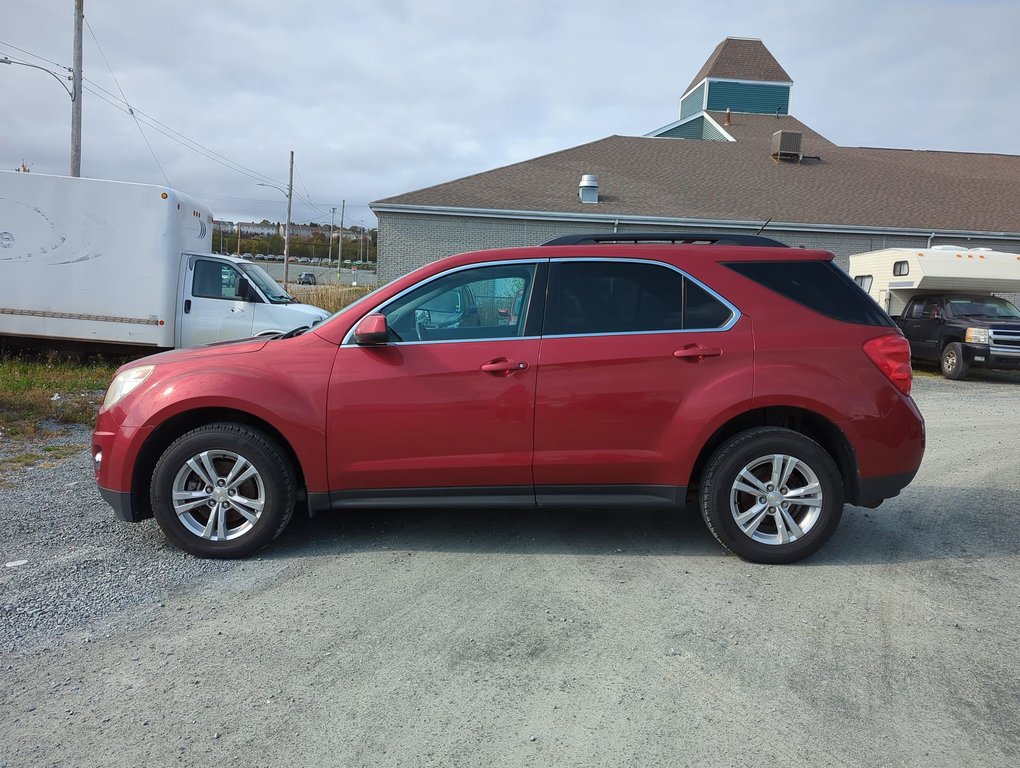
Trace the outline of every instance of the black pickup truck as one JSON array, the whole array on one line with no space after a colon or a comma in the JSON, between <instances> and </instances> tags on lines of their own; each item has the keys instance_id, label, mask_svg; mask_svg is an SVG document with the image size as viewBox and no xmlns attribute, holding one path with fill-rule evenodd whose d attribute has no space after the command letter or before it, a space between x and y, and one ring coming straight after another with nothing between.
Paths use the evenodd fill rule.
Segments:
<instances>
[{"instance_id":1,"label":"black pickup truck","mask_svg":"<svg viewBox=\"0 0 1020 768\"><path fill-rule=\"evenodd\" d=\"M944 377L956 380L965 378L971 366L1001 369L1020 369L1020 310L1007 300L990 295L933 294L912 297L908 302L901 316L895 319L910 343L912 357L922 361L939 362Z\"/></svg>"}]
</instances>

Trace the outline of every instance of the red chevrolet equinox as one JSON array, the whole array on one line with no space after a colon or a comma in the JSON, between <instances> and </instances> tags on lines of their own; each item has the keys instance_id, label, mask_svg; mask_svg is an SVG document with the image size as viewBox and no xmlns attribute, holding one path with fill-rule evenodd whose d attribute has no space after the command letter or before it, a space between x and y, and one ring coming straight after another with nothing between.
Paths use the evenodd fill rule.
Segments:
<instances>
[{"instance_id":1,"label":"red chevrolet equinox","mask_svg":"<svg viewBox=\"0 0 1020 768\"><path fill-rule=\"evenodd\" d=\"M776 241L748 235L624 234L563 236L543 246L466 253L433 263L379 289L318 325L275 337L166 352L127 364L117 372L98 417L91 450L101 493L124 521L154 517L171 543L203 557L242 557L271 543L298 509L314 513L330 510L405 507L682 507L695 504L718 542L744 559L769 563L793 562L815 552L835 531L845 503L873 507L900 492L915 476L924 451L924 422L910 395L912 377L908 344L886 314L822 251L787 248Z\"/></svg>"}]
</instances>

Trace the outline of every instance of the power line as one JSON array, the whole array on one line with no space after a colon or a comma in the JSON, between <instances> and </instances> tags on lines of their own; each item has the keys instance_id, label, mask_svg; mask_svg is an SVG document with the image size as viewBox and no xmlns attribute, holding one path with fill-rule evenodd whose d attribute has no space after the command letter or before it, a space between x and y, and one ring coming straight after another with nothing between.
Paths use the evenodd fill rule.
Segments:
<instances>
[{"instance_id":1,"label":"power line","mask_svg":"<svg viewBox=\"0 0 1020 768\"><path fill-rule=\"evenodd\" d=\"M114 82L121 94L121 98L128 108L128 113L133 119L140 133L168 187L172 185L142 128L140 123L123 90L87 18L83 17L84 22L103 59L106 64Z\"/></svg>"},{"instance_id":2,"label":"power line","mask_svg":"<svg viewBox=\"0 0 1020 768\"><path fill-rule=\"evenodd\" d=\"M45 57L38 55L14 45L1 40L0 39L0 44L14 49L33 57L41 60L65 70L70 70L70 68Z\"/></svg>"}]
</instances>

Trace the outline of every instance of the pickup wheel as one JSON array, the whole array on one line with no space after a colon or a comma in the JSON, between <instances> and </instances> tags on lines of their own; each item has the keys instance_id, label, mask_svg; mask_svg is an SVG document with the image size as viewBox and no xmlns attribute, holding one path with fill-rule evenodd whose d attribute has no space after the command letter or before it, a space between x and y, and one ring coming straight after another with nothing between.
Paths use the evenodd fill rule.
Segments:
<instances>
[{"instance_id":1,"label":"pickup wheel","mask_svg":"<svg viewBox=\"0 0 1020 768\"><path fill-rule=\"evenodd\" d=\"M179 548L199 557L222 558L244 557L266 546L282 532L291 518L295 506L296 484L293 468L285 454L269 436L246 425L230 423L216 423L187 432L168 447L156 464L150 489L154 517L168 539Z\"/></svg>"},{"instance_id":2,"label":"pickup wheel","mask_svg":"<svg viewBox=\"0 0 1020 768\"><path fill-rule=\"evenodd\" d=\"M946 345L942 352L941 361L941 370L944 377L951 380L961 380L965 378L969 371L969 366L965 359L962 345L957 342L953 342Z\"/></svg>"},{"instance_id":3,"label":"pickup wheel","mask_svg":"<svg viewBox=\"0 0 1020 768\"><path fill-rule=\"evenodd\" d=\"M707 462L700 491L700 507L707 527L724 547L746 560L762 563L790 563L811 555L828 540L838 525L843 510L843 488L838 469L829 455L819 444L799 433L788 429L765 427L739 433L722 444Z\"/></svg>"}]
</instances>

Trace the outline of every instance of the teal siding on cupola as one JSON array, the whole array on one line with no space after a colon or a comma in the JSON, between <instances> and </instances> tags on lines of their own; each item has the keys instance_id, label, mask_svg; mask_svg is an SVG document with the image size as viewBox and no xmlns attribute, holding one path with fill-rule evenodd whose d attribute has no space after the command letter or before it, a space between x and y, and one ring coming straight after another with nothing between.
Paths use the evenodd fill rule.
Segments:
<instances>
[{"instance_id":1,"label":"teal siding on cupola","mask_svg":"<svg viewBox=\"0 0 1020 768\"><path fill-rule=\"evenodd\" d=\"M755 83L742 83L727 81L709 82L707 109L711 111L725 111L728 107L732 112L745 113L788 114L790 86Z\"/></svg>"},{"instance_id":2,"label":"teal siding on cupola","mask_svg":"<svg viewBox=\"0 0 1020 768\"><path fill-rule=\"evenodd\" d=\"M727 139L710 121L703 117L699 117L657 135L657 137L690 139L722 141Z\"/></svg>"},{"instance_id":3,"label":"teal siding on cupola","mask_svg":"<svg viewBox=\"0 0 1020 768\"><path fill-rule=\"evenodd\" d=\"M704 100L705 84L703 83L681 100L680 109L680 118L681 120L691 116L703 110Z\"/></svg>"}]
</instances>

